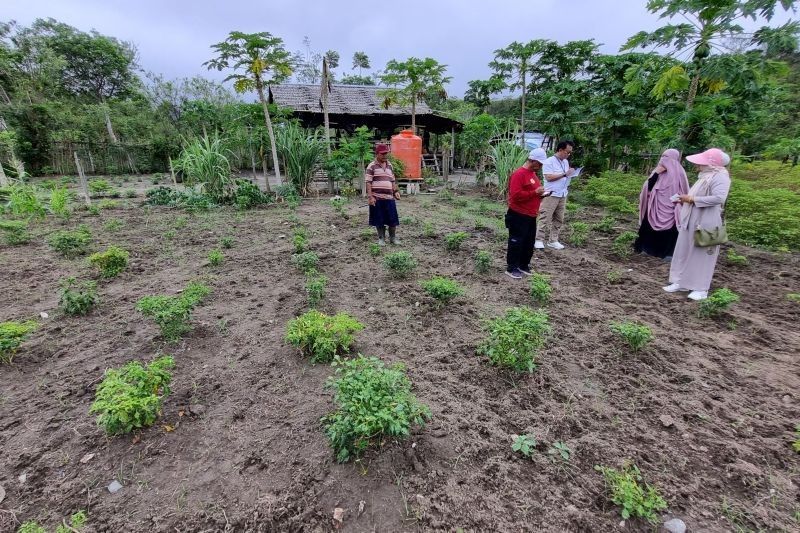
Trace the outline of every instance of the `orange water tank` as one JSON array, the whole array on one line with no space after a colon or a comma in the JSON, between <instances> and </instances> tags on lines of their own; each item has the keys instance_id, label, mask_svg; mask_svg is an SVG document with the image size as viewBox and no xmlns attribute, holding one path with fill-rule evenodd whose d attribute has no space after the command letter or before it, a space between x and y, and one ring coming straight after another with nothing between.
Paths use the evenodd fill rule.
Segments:
<instances>
[{"instance_id":1,"label":"orange water tank","mask_svg":"<svg viewBox=\"0 0 800 533\"><path fill-rule=\"evenodd\" d=\"M422 139L410 130L403 130L398 134L391 137L391 154L398 159L403 162L405 169L404 173L406 179L421 179L422 145Z\"/></svg>"}]
</instances>

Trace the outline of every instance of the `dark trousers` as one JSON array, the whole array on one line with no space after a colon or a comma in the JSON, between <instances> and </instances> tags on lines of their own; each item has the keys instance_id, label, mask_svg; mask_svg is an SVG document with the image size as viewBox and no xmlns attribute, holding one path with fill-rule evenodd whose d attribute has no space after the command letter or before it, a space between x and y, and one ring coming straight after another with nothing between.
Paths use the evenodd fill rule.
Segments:
<instances>
[{"instance_id":1,"label":"dark trousers","mask_svg":"<svg viewBox=\"0 0 800 533\"><path fill-rule=\"evenodd\" d=\"M537 218L519 213L509 209L505 216L505 225L509 232L507 255L507 270L511 271L517 268L523 268L527 270L530 268L530 262L533 254L535 237L537 228Z\"/></svg>"}]
</instances>

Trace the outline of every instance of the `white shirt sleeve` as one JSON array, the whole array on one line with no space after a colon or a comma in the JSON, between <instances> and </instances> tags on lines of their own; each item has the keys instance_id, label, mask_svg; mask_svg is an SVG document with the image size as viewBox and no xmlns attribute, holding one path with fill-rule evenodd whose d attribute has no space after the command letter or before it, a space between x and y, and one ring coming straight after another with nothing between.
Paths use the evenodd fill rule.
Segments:
<instances>
[{"instance_id":1,"label":"white shirt sleeve","mask_svg":"<svg viewBox=\"0 0 800 533\"><path fill-rule=\"evenodd\" d=\"M562 163L556 156L550 156L546 161L543 166L542 173L545 175L562 175L565 171L564 165Z\"/></svg>"}]
</instances>

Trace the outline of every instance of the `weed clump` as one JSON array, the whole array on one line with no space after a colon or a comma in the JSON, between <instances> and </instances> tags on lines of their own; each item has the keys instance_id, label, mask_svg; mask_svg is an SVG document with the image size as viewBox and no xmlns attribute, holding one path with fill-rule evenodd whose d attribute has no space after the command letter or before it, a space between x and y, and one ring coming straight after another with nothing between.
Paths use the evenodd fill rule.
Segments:
<instances>
[{"instance_id":1,"label":"weed clump","mask_svg":"<svg viewBox=\"0 0 800 533\"><path fill-rule=\"evenodd\" d=\"M748 264L748 258L745 256L737 253L734 248L729 248L726 257L727 262L733 265L739 266L743 266Z\"/></svg>"},{"instance_id":2,"label":"weed clump","mask_svg":"<svg viewBox=\"0 0 800 533\"><path fill-rule=\"evenodd\" d=\"M632 254L633 248L633 244L638 235L632 231L626 231L618 236L612 243L612 252L620 258L627 258Z\"/></svg>"},{"instance_id":3,"label":"weed clump","mask_svg":"<svg viewBox=\"0 0 800 533\"><path fill-rule=\"evenodd\" d=\"M14 321L0 322L0 363L10 363L19 347L27 338L31 333L37 329L38 325L35 321L28 321L22 322Z\"/></svg>"},{"instance_id":4,"label":"weed clump","mask_svg":"<svg viewBox=\"0 0 800 533\"><path fill-rule=\"evenodd\" d=\"M475 272L482 274L488 272L491 267L492 257L490 253L484 250L481 250L476 253L475 258Z\"/></svg>"},{"instance_id":5,"label":"weed clump","mask_svg":"<svg viewBox=\"0 0 800 533\"><path fill-rule=\"evenodd\" d=\"M60 295L59 306L66 314L82 316L88 314L97 303L96 284L90 281L78 283L74 276L61 281L62 290Z\"/></svg>"},{"instance_id":6,"label":"weed clump","mask_svg":"<svg viewBox=\"0 0 800 533\"><path fill-rule=\"evenodd\" d=\"M210 266L219 266L224 261L224 256L222 252L218 249L213 249L208 254L208 262Z\"/></svg>"},{"instance_id":7,"label":"weed clump","mask_svg":"<svg viewBox=\"0 0 800 533\"><path fill-rule=\"evenodd\" d=\"M653 340L652 331L648 326L629 321L618 323L612 323L610 326L611 331L615 333L623 339L634 352L638 352Z\"/></svg>"},{"instance_id":8,"label":"weed clump","mask_svg":"<svg viewBox=\"0 0 800 533\"><path fill-rule=\"evenodd\" d=\"M293 244L296 255L297 254L303 253L306 249L308 242L307 236L305 228L299 227L294 230L293 237Z\"/></svg>"},{"instance_id":9,"label":"weed clump","mask_svg":"<svg viewBox=\"0 0 800 533\"><path fill-rule=\"evenodd\" d=\"M316 310L312 310L288 322L287 328L286 339L288 343L299 348L302 354L311 358L312 363L333 361L335 356L347 353L355 339L354 333L362 330L364 326L354 318L345 313L339 313L333 316L326 315Z\"/></svg>"},{"instance_id":10,"label":"weed clump","mask_svg":"<svg viewBox=\"0 0 800 533\"><path fill-rule=\"evenodd\" d=\"M191 329L190 321L192 311L211 291L210 287L198 282L190 282L181 294L177 296L170 296L158 295L141 298L135 308L145 316L153 319L159 327L164 338L171 342L178 340L180 336Z\"/></svg>"},{"instance_id":11,"label":"weed clump","mask_svg":"<svg viewBox=\"0 0 800 533\"><path fill-rule=\"evenodd\" d=\"M73 258L87 253L89 244L91 243L92 236L88 226L82 224L75 230L56 231L48 240L49 245L66 258Z\"/></svg>"},{"instance_id":12,"label":"weed clump","mask_svg":"<svg viewBox=\"0 0 800 533\"><path fill-rule=\"evenodd\" d=\"M409 252L401 251L387 254L384 258L384 265L394 277L401 278L405 278L409 276L417 266L417 262Z\"/></svg>"},{"instance_id":13,"label":"weed clump","mask_svg":"<svg viewBox=\"0 0 800 533\"><path fill-rule=\"evenodd\" d=\"M549 300L552 293L552 287L550 284L550 276L539 273L533 273L529 280L529 286L530 294L533 300L541 304L546 304Z\"/></svg>"},{"instance_id":14,"label":"weed clump","mask_svg":"<svg viewBox=\"0 0 800 533\"><path fill-rule=\"evenodd\" d=\"M464 294L463 288L454 280L442 277L433 277L432 279L420 282L423 290L430 296L437 300L437 305L441 306L445 305L455 298Z\"/></svg>"},{"instance_id":15,"label":"weed clump","mask_svg":"<svg viewBox=\"0 0 800 533\"><path fill-rule=\"evenodd\" d=\"M463 242L468 238L469 234L465 232L455 232L449 234L445 236L445 245L446 249L450 251L454 251L458 250Z\"/></svg>"},{"instance_id":16,"label":"weed clump","mask_svg":"<svg viewBox=\"0 0 800 533\"><path fill-rule=\"evenodd\" d=\"M709 318L717 316L724 312L734 303L740 301L739 295L727 288L721 288L714 291L704 300L700 301L698 312L699 316L703 318Z\"/></svg>"},{"instance_id":17,"label":"weed clump","mask_svg":"<svg viewBox=\"0 0 800 533\"><path fill-rule=\"evenodd\" d=\"M613 503L620 506L622 518L627 520L632 517L639 517L647 519L651 523L656 523L658 519L657 512L667 508L667 503L655 487L643 482L639 469L634 465L625 465L621 471L609 467L595 466L595 469L603 475L610 493L610 498Z\"/></svg>"},{"instance_id":18,"label":"weed clump","mask_svg":"<svg viewBox=\"0 0 800 533\"><path fill-rule=\"evenodd\" d=\"M124 434L129 433L135 429L151 426L156 420L160 411L163 399L170 393L169 385L172 377L170 371L175 365L173 358L169 356L163 356L144 366L139 361L132 361L120 369L108 369L97 389L95 400L90 409L90 413L98 413L97 423L110 435Z\"/></svg>"},{"instance_id":19,"label":"weed clump","mask_svg":"<svg viewBox=\"0 0 800 533\"><path fill-rule=\"evenodd\" d=\"M324 297L326 285L328 280L327 277L314 273L307 278L305 289L308 296L309 307L314 308L319 304Z\"/></svg>"},{"instance_id":20,"label":"weed clump","mask_svg":"<svg viewBox=\"0 0 800 533\"><path fill-rule=\"evenodd\" d=\"M13 246L27 243L31 240L30 236L27 232L28 222L22 221L0 220L0 231L5 232L5 239L7 244Z\"/></svg>"},{"instance_id":21,"label":"weed clump","mask_svg":"<svg viewBox=\"0 0 800 533\"><path fill-rule=\"evenodd\" d=\"M89 263L99 268L102 277L107 278L115 277L123 271L128 266L129 252L116 246L110 246L106 251L93 254L88 258Z\"/></svg>"},{"instance_id":22,"label":"weed clump","mask_svg":"<svg viewBox=\"0 0 800 533\"><path fill-rule=\"evenodd\" d=\"M372 444L380 445L388 438L407 438L413 426L422 426L431 415L429 408L418 401L411 391L411 383L405 373L403 364L397 363L387 368L378 358L359 356L350 360L336 359L333 364L336 373L328 382L328 386L335 390L335 399L338 409L323 418L326 434L332 446L338 462L346 462L351 458L360 456Z\"/></svg>"},{"instance_id":23,"label":"weed clump","mask_svg":"<svg viewBox=\"0 0 800 533\"><path fill-rule=\"evenodd\" d=\"M527 434L525 435L519 435L515 437L512 443L512 450L519 453L529 459L533 454L538 443L533 434Z\"/></svg>"},{"instance_id":24,"label":"weed clump","mask_svg":"<svg viewBox=\"0 0 800 533\"><path fill-rule=\"evenodd\" d=\"M318 256L315 252L309 251L297 253L292 256L292 263L305 274L308 274L316 270L319 260Z\"/></svg>"},{"instance_id":25,"label":"weed clump","mask_svg":"<svg viewBox=\"0 0 800 533\"><path fill-rule=\"evenodd\" d=\"M509 368L516 371L526 371L530 372L534 370L538 351L544 344L546 338L551 331L547 313L541 310L534 310L528 307L515 307L507 310L503 316L489 320L486 325L488 336L478 348L478 354L487 356L493 365Z\"/></svg>"},{"instance_id":26,"label":"weed clump","mask_svg":"<svg viewBox=\"0 0 800 533\"><path fill-rule=\"evenodd\" d=\"M587 223L578 221L570 223L570 229L569 242L576 246L584 246L587 240L590 227ZM573 206L577 204L569 204Z\"/></svg>"}]
</instances>

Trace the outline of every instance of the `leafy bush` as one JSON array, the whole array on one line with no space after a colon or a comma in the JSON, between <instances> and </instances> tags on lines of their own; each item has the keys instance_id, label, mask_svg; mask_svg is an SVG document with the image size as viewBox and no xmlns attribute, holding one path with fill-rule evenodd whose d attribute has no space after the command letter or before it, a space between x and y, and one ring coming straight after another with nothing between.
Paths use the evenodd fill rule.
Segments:
<instances>
[{"instance_id":1,"label":"leafy bush","mask_svg":"<svg viewBox=\"0 0 800 533\"><path fill-rule=\"evenodd\" d=\"M639 351L652 341L653 337L651 329L648 326L629 321L618 323L611 323L610 330L620 336L631 348L635 352Z\"/></svg>"},{"instance_id":2,"label":"leafy bush","mask_svg":"<svg viewBox=\"0 0 800 533\"><path fill-rule=\"evenodd\" d=\"M131 189L126 189L128 190L123 191L123 195L127 198L135 198L137 197L137 193L135 190Z\"/></svg>"},{"instance_id":3,"label":"leafy bush","mask_svg":"<svg viewBox=\"0 0 800 533\"><path fill-rule=\"evenodd\" d=\"M405 438L409 436L412 426L422 426L431 415L429 408L418 401L411 391L411 383L404 371L404 366L399 362L387 368L378 358L360 356L350 360L336 359L333 364L336 373L328 382L328 386L335 390L335 400L338 405L337 410L324 417L323 422L327 436L332 446L338 462L347 462L350 458L360 456L370 445L383 443L386 438Z\"/></svg>"},{"instance_id":4,"label":"leafy bush","mask_svg":"<svg viewBox=\"0 0 800 533\"><path fill-rule=\"evenodd\" d=\"M455 232L449 234L445 236L445 245L447 250L453 251L458 250L463 242L468 238L469 234L465 232Z\"/></svg>"},{"instance_id":5,"label":"leafy bush","mask_svg":"<svg viewBox=\"0 0 800 533\"><path fill-rule=\"evenodd\" d=\"M92 179L94 180L89 180L87 184L89 192L93 195L101 194L106 192L110 190L111 186L107 180L101 179Z\"/></svg>"},{"instance_id":6,"label":"leafy bush","mask_svg":"<svg viewBox=\"0 0 800 533\"><path fill-rule=\"evenodd\" d=\"M30 241L30 236L27 232L28 222L24 221L20 221L0 220L0 231L5 232L5 239L7 244L12 246L17 245L24 244Z\"/></svg>"},{"instance_id":7,"label":"leafy bush","mask_svg":"<svg viewBox=\"0 0 800 533\"><path fill-rule=\"evenodd\" d=\"M292 184L301 195L306 195L310 193L313 180L313 173L323 160L326 150L324 141L318 131L308 130L293 122L288 122L275 129L275 143L278 154L283 163L283 169Z\"/></svg>"},{"instance_id":8,"label":"leafy bush","mask_svg":"<svg viewBox=\"0 0 800 533\"><path fill-rule=\"evenodd\" d=\"M37 192L35 187L31 185L21 184L14 184L9 187L9 193L7 206L9 211L14 215L28 217L36 217L40 218L46 216L46 210L37 196Z\"/></svg>"},{"instance_id":9,"label":"leafy bush","mask_svg":"<svg viewBox=\"0 0 800 533\"><path fill-rule=\"evenodd\" d=\"M98 413L97 423L110 435L125 434L137 429L151 426L157 419L163 400L170 392L171 370L175 365L173 358L169 356L163 356L144 366L139 361L131 361L120 369L110 369L105 372L105 376L96 391L95 400L90 409L90 413Z\"/></svg>"},{"instance_id":10,"label":"leafy bush","mask_svg":"<svg viewBox=\"0 0 800 533\"><path fill-rule=\"evenodd\" d=\"M490 152L490 158L494 167L498 182L498 192L500 197L504 197L507 193L510 175L526 161L528 154L528 150L513 142L507 141L501 141L492 146Z\"/></svg>"},{"instance_id":11,"label":"leafy bush","mask_svg":"<svg viewBox=\"0 0 800 533\"><path fill-rule=\"evenodd\" d=\"M124 223L122 220L116 218L112 218L105 223L103 227L106 231L113 232L119 231L123 227Z\"/></svg>"},{"instance_id":12,"label":"leafy bush","mask_svg":"<svg viewBox=\"0 0 800 533\"><path fill-rule=\"evenodd\" d=\"M311 357L312 362L331 362L335 356L346 353L354 341L354 333L363 330L363 325L351 316L345 313L338 313L332 317L315 310L311 310L300 316L289 321L287 327L286 340L292 345L298 347L303 355Z\"/></svg>"},{"instance_id":13,"label":"leafy bush","mask_svg":"<svg viewBox=\"0 0 800 533\"><path fill-rule=\"evenodd\" d=\"M180 205L182 196L179 191L169 187L162 187L164 186L150 189L146 191L146 204L150 205L171 206Z\"/></svg>"},{"instance_id":14,"label":"leafy bush","mask_svg":"<svg viewBox=\"0 0 800 533\"><path fill-rule=\"evenodd\" d=\"M627 258L633 253L633 244L638 236L636 232L630 231L626 231L618 236L612 243L612 252L616 255L622 258Z\"/></svg>"},{"instance_id":15,"label":"leafy bush","mask_svg":"<svg viewBox=\"0 0 800 533\"><path fill-rule=\"evenodd\" d=\"M437 300L439 306L447 304L453 299L465 293L463 289L455 280L442 277L433 277L432 279L421 282L421 286L426 293Z\"/></svg>"},{"instance_id":16,"label":"leafy bush","mask_svg":"<svg viewBox=\"0 0 800 533\"><path fill-rule=\"evenodd\" d=\"M305 274L309 274L311 272L316 270L319 260L318 256L315 252L309 251L295 254L292 257L292 263Z\"/></svg>"},{"instance_id":17,"label":"leafy bush","mask_svg":"<svg viewBox=\"0 0 800 533\"><path fill-rule=\"evenodd\" d=\"M746 256L736 253L735 249L729 247L726 257L727 262L733 265L743 266L748 264L748 259Z\"/></svg>"},{"instance_id":18,"label":"leafy bush","mask_svg":"<svg viewBox=\"0 0 800 533\"><path fill-rule=\"evenodd\" d=\"M97 207L102 210L105 209L115 209L119 207L119 202L115 200L104 199L98 202Z\"/></svg>"},{"instance_id":19,"label":"leafy bush","mask_svg":"<svg viewBox=\"0 0 800 533\"><path fill-rule=\"evenodd\" d=\"M375 243L371 243L368 245L368 249L371 256L376 257L382 254L382 248L379 244Z\"/></svg>"},{"instance_id":20,"label":"leafy bush","mask_svg":"<svg viewBox=\"0 0 800 533\"><path fill-rule=\"evenodd\" d=\"M384 265L394 277L400 278L404 278L409 276L417 266L417 262L409 252L404 251L388 253L384 258Z\"/></svg>"},{"instance_id":21,"label":"leafy bush","mask_svg":"<svg viewBox=\"0 0 800 533\"><path fill-rule=\"evenodd\" d=\"M153 319L160 328L163 337L169 341L175 341L184 333L191 329L189 322L192 310L211 292L210 288L200 282L190 282L181 294L177 296L166 296L160 295L143 297L137 302L136 309L145 316Z\"/></svg>"},{"instance_id":22,"label":"leafy bush","mask_svg":"<svg viewBox=\"0 0 800 533\"><path fill-rule=\"evenodd\" d=\"M483 250L481 250L476 253L475 258L475 268L476 272L480 273L484 273L488 272L491 266L492 261L492 257L490 253Z\"/></svg>"},{"instance_id":23,"label":"leafy bush","mask_svg":"<svg viewBox=\"0 0 800 533\"><path fill-rule=\"evenodd\" d=\"M435 236L435 230L433 224L430 222L425 222L423 225L423 236L427 238L431 238Z\"/></svg>"},{"instance_id":24,"label":"leafy bush","mask_svg":"<svg viewBox=\"0 0 800 533\"><path fill-rule=\"evenodd\" d=\"M54 215L65 219L69 218L71 212L69 208L70 193L66 188L56 187L52 189L49 202L49 210Z\"/></svg>"},{"instance_id":25,"label":"leafy bush","mask_svg":"<svg viewBox=\"0 0 800 533\"><path fill-rule=\"evenodd\" d=\"M632 517L642 517L655 524L659 518L657 512L667 508L667 504L656 488L644 482L638 468L634 465L625 465L621 471L609 467L595 466L595 469L603 475L610 492L611 501L615 504L621 506L621 517L626 520Z\"/></svg>"},{"instance_id":26,"label":"leafy bush","mask_svg":"<svg viewBox=\"0 0 800 533\"><path fill-rule=\"evenodd\" d=\"M548 314L541 310L533 310L527 307L509 308L503 316L489 320L486 325L488 336L478 348L478 354L487 356L492 364L513 369L517 371L533 371L538 351L544 344L546 338L551 331L548 321Z\"/></svg>"},{"instance_id":27,"label":"leafy bush","mask_svg":"<svg viewBox=\"0 0 800 533\"><path fill-rule=\"evenodd\" d=\"M305 289L308 296L309 307L315 308L324 297L327 281L327 277L317 274L311 274L306 281Z\"/></svg>"},{"instance_id":28,"label":"leafy bush","mask_svg":"<svg viewBox=\"0 0 800 533\"><path fill-rule=\"evenodd\" d=\"M524 435L519 435L514 438L512 445L512 450L521 454L527 458L531 457L538 443L533 434L528 434Z\"/></svg>"},{"instance_id":29,"label":"leafy bush","mask_svg":"<svg viewBox=\"0 0 800 533\"><path fill-rule=\"evenodd\" d=\"M0 363L10 363L19 346L26 340L30 333L36 330L39 325L34 321L28 321L22 322L14 321L0 322Z\"/></svg>"},{"instance_id":30,"label":"leafy bush","mask_svg":"<svg viewBox=\"0 0 800 533\"><path fill-rule=\"evenodd\" d=\"M87 315L97 303L96 284L90 281L80 283L73 277L64 279L61 283L62 288L59 302L59 306L66 314L73 315Z\"/></svg>"},{"instance_id":31,"label":"leafy bush","mask_svg":"<svg viewBox=\"0 0 800 533\"><path fill-rule=\"evenodd\" d=\"M212 139L207 136L189 141L184 147L180 155L174 162L175 171L182 171L188 184L192 185L199 184L200 191L218 203L224 203L234 196L235 183L231 176L231 168L229 160L230 153L223 145L223 140L216 134Z\"/></svg>"},{"instance_id":32,"label":"leafy bush","mask_svg":"<svg viewBox=\"0 0 800 533\"><path fill-rule=\"evenodd\" d=\"M49 245L66 258L73 258L87 253L89 244L91 243L92 236L88 226L82 224L75 230L67 230L54 232L48 240Z\"/></svg>"},{"instance_id":33,"label":"leafy bush","mask_svg":"<svg viewBox=\"0 0 800 533\"><path fill-rule=\"evenodd\" d=\"M722 288L714 291L704 300L700 301L698 313L700 317L707 318L717 316L728 309L734 303L739 301L740 297L734 292L726 288Z\"/></svg>"},{"instance_id":34,"label":"leafy bush","mask_svg":"<svg viewBox=\"0 0 800 533\"><path fill-rule=\"evenodd\" d=\"M242 210L250 209L259 205L270 203L272 201L271 196L263 193L257 185L246 179L235 179L235 194L234 201L237 207Z\"/></svg>"},{"instance_id":35,"label":"leafy bush","mask_svg":"<svg viewBox=\"0 0 800 533\"><path fill-rule=\"evenodd\" d=\"M331 206L338 215L339 215L345 218L346 214L344 210L344 206L346 205L347 201L346 199L339 196L337 196L330 199Z\"/></svg>"},{"instance_id":36,"label":"leafy bush","mask_svg":"<svg viewBox=\"0 0 800 533\"><path fill-rule=\"evenodd\" d=\"M612 233L614 229L614 225L616 224L616 219L612 216L605 216L600 222L593 225L593 229L600 232L605 233Z\"/></svg>"},{"instance_id":37,"label":"leafy bush","mask_svg":"<svg viewBox=\"0 0 800 533\"><path fill-rule=\"evenodd\" d=\"M299 227L294 230L293 239L293 244L295 251L295 253L299 254L305 251L308 241L306 232L305 228Z\"/></svg>"},{"instance_id":38,"label":"leafy bush","mask_svg":"<svg viewBox=\"0 0 800 533\"><path fill-rule=\"evenodd\" d=\"M223 263L224 257L223 253L218 249L212 249L208 254L208 261L210 266L217 266Z\"/></svg>"},{"instance_id":39,"label":"leafy bush","mask_svg":"<svg viewBox=\"0 0 800 533\"><path fill-rule=\"evenodd\" d=\"M115 277L128 266L129 252L121 248L112 245L105 251L92 254L88 259L89 263L99 268L102 277L107 278Z\"/></svg>"},{"instance_id":40,"label":"leafy bush","mask_svg":"<svg viewBox=\"0 0 800 533\"><path fill-rule=\"evenodd\" d=\"M543 304L548 302L552 293L552 288L550 284L550 276L538 273L533 273L529 280L529 286L530 294L533 300Z\"/></svg>"},{"instance_id":41,"label":"leafy bush","mask_svg":"<svg viewBox=\"0 0 800 533\"><path fill-rule=\"evenodd\" d=\"M225 249L230 249L233 247L234 241L233 237L229 236L224 236L220 241L220 246Z\"/></svg>"},{"instance_id":42,"label":"leafy bush","mask_svg":"<svg viewBox=\"0 0 800 533\"><path fill-rule=\"evenodd\" d=\"M587 223L577 221L570 224L570 229L569 242L576 246L581 246L585 245L588 235L590 227Z\"/></svg>"}]
</instances>

